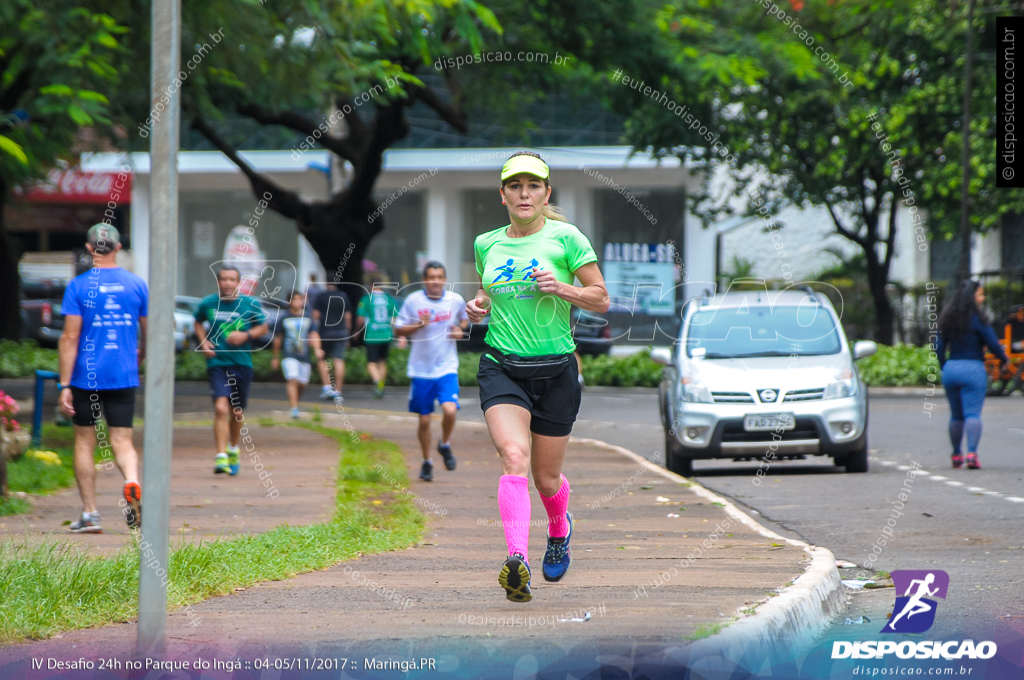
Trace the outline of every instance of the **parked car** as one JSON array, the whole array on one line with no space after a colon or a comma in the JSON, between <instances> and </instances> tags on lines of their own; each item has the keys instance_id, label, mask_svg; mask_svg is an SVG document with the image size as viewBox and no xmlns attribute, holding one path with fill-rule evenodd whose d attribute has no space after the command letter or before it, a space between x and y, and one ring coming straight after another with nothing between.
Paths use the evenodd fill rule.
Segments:
<instances>
[{"instance_id":1,"label":"parked car","mask_svg":"<svg viewBox=\"0 0 1024 680\"><path fill-rule=\"evenodd\" d=\"M195 346L194 315L202 299L188 296L176 296L174 314L175 331L174 335L176 351L184 351Z\"/></svg>"},{"instance_id":2,"label":"parked car","mask_svg":"<svg viewBox=\"0 0 1024 680\"><path fill-rule=\"evenodd\" d=\"M22 338L35 340L43 347L56 347L64 327L64 319L61 309L62 299L32 299L30 300L22 300L20 304L22 321Z\"/></svg>"},{"instance_id":3,"label":"parked car","mask_svg":"<svg viewBox=\"0 0 1024 680\"><path fill-rule=\"evenodd\" d=\"M693 299L686 303L678 343L672 348L655 348L650 357L666 367L659 402L666 443L666 467L680 475L693 475L693 460L723 458L739 460L802 458L807 455L830 456L849 473L868 471L867 392L854 361L876 353L876 343L862 340L850 348L838 316L825 295L807 291L747 291Z\"/></svg>"}]
</instances>

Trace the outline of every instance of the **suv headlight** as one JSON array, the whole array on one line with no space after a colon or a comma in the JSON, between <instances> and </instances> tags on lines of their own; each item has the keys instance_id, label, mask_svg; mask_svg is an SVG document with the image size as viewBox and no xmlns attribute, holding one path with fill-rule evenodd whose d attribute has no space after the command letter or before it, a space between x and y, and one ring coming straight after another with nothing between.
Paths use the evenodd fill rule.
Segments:
<instances>
[{"instance_id":1,"label":"suv headlight","mask_svg":"<svg viewBox=\"0 0 1024 680\"><path fill-rule=\"evenodd\" d=\"M828 384L823 395L823 399L834 399L854 396L857 392L858 386L858 382L855 374L849 370L845 370L836 374L834 381Z\"/></svg>"},{"instance_id":2,"label":"suv headlight","mask_svg":"<svg viewBox=\"0 0 1024 680\"><path fill-rule=\"evenodd\" d=\"M698 378L691 376L685 376L681 379L682 389L682 397L684 402L709 403L713 403L713 399L710 390Z\"/></svg>"}]
</instances>

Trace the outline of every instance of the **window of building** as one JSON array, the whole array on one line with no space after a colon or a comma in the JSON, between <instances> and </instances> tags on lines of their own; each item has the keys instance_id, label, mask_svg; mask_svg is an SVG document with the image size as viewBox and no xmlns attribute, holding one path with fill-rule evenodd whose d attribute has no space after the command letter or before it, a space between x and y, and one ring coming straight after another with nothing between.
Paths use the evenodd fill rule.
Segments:
<instances>
[{"instance_id":1,"label":"window of building","mask_svg":"<svg viewBox=\"0 0 1024 680\"><path fill-rule=\"evenodd\" d=\"M180 198L180 227L178 288L181 295L200 297L217 292L216 279L210 266L225 259L225 248L230 237L235 244L248 227L252 229L251 237L262 259L281 261L286 264L274 265L273 274L267 270L260 279L271 286L252 294L267 293L278 299L286 299L295 284L298 260L298 234L294 222L269 209L257 216L258 200L250 191L217 191L213 192L183 192Z\"/></svg>"},{"instance_id":2,"label":"window of building","mask_svg":"<svg viewBox=\"0 0 1024 680\"><path fill-rule=\"evenodd\" d=\"M958 270L961 250L961 240L958 236L950 240L940 237L931 241L929 251L931 281L949 281L955 279Z\"/></svg>"},{"instance_id":3,"label":"window of building","mask_svg":"<svg viewBox=\"0 0 1024 680\"><path fill-rule=\"evenodd\" d=\"M1007 213L1002 216L1001 241L1001 268L1019 269L1024 268L1024 214L1018 213Z\"/></svg>"},{"instance_id":4,"label":"window of building","mask_svg":"<svg viewBox=\"0 0 1024 680\"><path fill-rule=\"evenodd\" d=\"M371 241L364 258L373 262L378 268L383 269L388 282L398 282L403 286L420 280L418 261L418 254L422 257L426 251L425 240L426 219L425 206L425 191L405 193L395 199L383 212L384 230ZM374 201L378 204L383 204L390 196L391 192L383 192L374 195Z\"/></svg>"}]
</instances>

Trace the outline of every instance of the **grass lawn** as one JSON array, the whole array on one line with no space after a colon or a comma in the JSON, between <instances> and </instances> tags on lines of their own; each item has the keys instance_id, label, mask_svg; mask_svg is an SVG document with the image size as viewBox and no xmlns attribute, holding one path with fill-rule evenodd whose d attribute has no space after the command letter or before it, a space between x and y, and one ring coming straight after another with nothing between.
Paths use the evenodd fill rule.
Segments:
<instances>
[{"instance_id":1,"label":"grass lawn","mask_svg":"<svg viewBox=\"0 0 1024 680\"><path fill-rule=\"evenodd\" d=\"M55 465L48 461L30 456L31 450L16 461L9 462L7 467L9 492L19 491L34 494L45 494L74 485L73 451L74 431L72 427L59 427L53 424L44 424L40 451L53 451L58 455L61 465ZM0 501L0 516L31 512L31 504L22 499L11 497L5 501ZM96 461L101 462L101 453L97 450Z\"/></svg>"},{"instance_id":2,"label":"grass lawn","mask_svg":"<svg viewBox=\"0 0 1024 680\"><path fill-rule=\"evenodd\" d=\"M398 492L386 475L400 482L407 479L401 448L391 442L369 438L353 444L347 432L304 423L288 424L332 437L340 447L335 516L330 522L302 527L284 526L263 534L172 545L169 563L168 607L173 609L264 581L286 579L303 572L318 570L357 556L405 548L421 540L425 521L410 496ZM137 615L139 555L137 546L130 546L109 557L87 558L72 546L58 545L31 548L5 541L0 548L0 644L48 637L62 631L126 621Z\"/></svg>"}]
</instances>

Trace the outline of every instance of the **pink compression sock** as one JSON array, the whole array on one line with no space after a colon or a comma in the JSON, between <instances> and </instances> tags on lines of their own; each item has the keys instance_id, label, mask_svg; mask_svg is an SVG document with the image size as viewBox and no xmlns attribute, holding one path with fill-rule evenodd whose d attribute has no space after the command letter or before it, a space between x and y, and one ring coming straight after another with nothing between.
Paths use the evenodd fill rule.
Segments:
<instances>
[{"instance_id":1,"label":"pink compression sock","mask_svg":"<svg viewBox=\"0 0 1024 680\"><path fill-rule=\"evenodd\" d=\"M498 495L498 504L508 548L508 554L521 553L528 560L529 529L531 514L531 501L529 493L528 478L514 475L504 475L499 478Z\"/></svg>"},{"instance_id":2,"label":"pink compression sock","mask_svg":"<svg viewBox=\"0 0 1024 680\"><path fill-rule=\"evenodd\" d=\"M539 494L547 512L549 520L549 526L548 535L555 538L564 537L568 534L569 528L566 516L570 491L570 485L565 477L561 474L562 485L554 496L549 497Z\"/></svg>"}]
</instances>

